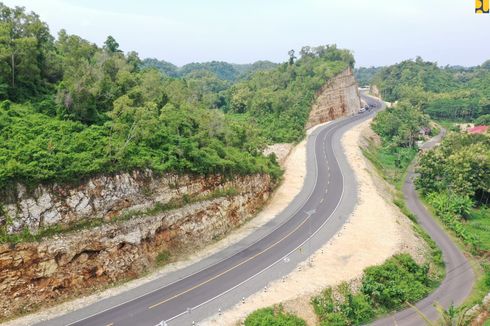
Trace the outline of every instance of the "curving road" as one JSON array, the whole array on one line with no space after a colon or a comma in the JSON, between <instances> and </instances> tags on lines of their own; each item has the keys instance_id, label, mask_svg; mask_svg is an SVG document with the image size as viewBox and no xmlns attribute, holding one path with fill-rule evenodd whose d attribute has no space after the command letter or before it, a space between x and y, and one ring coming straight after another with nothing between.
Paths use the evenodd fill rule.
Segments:
<instances>
[{"instance_id":1,"label":"curving road","mask_svg":"<svg viewBox=\"0 0 490 326\"><path fill-rule=\"evenodd\" d=\"M136 325L190 325L244 300L248 295L266 288L268 282L282 277L296 268L298 263L305 261L312 252L319 248L340 229L355 205L357 198L357 190L355 177L343 153L340 143L341 136L348 129L375 114L365 113L359 115L334 121L315 130L307 140L307 173L302 191L283 212L263 227L236 244L195 264L113 297L102 300L92 305L69 313L57 318L42 322L37 325L111 325L115 326ZM428 297L417 304L418 308L432 319L438 317L431 304L436 300L446 307L452 303L460 304L473 288L474 276L468 262L458 249L432 219L418 199L412 181L414 175L412 166L403 189L409 207L417 216L421 224L436 242L443 252L447 275L439 288ZM411 309L407 309L377 321L374 325L422 325L422 319ZM373 98L363 96L364 100L379 107L384 105ZM429 148L436 143L437 139L424 145Z\"/></svg>"},{"instance_id":2,"label":"curving road","mask_svg":"<svg viewBox=\"0 0 490 326\"><path fill-rule=\"evenodd\" d=\"M448 308L452 304L457 305L461 304L470 293L472 289L475 279L474 273L469 262L463 254L439 225L435 221L419 199L413 182L415 177L415 163L411 164L403 188L403 193L408 207L416 216L419 223L436 243L442 252L446 271L446 276L438 288L430 295L416 304L417 309L431 320L436 320L440 317L433 305L436 302L440 303L444 308ZM413 326L425 324L418 312L412 308L408 308L397 313L386 317L373 323L373 325L380 326L396 325L401 326ZM421 147L424 149L429 149L437 145L445 134L445 130L443 128L440 134L427 142Z\"/></svg>"},{"instance_id":3,"label":"curving road","mask_svg":"<svg viewBox=\"0 0 490 326\"><path fill-rule=\"evenodd\" d=\"M267 283L286 275L337 232L343 224L355 205L357 196L354 176L339 145L342 133L358 123L372 116L373 112L363 114L337 120L316 129L310 136L307 143L307 174L302 191L281 214L263 228L232 247L186 269L124 293L54 319L40 323L40 325L113 325L117 326L132 325L190 325L234 304L239 302L249 295L261 289L266 290ZM367 99L368 102L374 103L373 99Z\"/></svg>"}]
</instances>

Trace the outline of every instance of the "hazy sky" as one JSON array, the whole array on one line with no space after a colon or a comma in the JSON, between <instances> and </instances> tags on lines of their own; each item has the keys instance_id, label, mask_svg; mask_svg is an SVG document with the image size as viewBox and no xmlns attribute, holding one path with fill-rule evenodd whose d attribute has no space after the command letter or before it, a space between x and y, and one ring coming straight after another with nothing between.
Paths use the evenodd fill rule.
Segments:
<instances>
[{"instance_id":1,"label":"hazy sky","mask_svg":"<svg viewBox=\"0 0 490 326\"><path fill-rule=\"evenodd\" d=\"M339 47L351 49L354 53L357 66L387 65L420 55L425 59L442 64L477 65L490 58L490 14L474 15L474 0L468 0L282 0L131 0L2 0L9 6L19 5L36 12L49 24L52 33L56 35L61 28L101 45L108 34L114 36L124 51L136 50L142 57L154 57L182 65L189 62L219 60L237 63L246 63L265 59L277 62L286 61L288 49L298 50L304 45L316 45L336 43Z\"/></svg>"}]
</instances>

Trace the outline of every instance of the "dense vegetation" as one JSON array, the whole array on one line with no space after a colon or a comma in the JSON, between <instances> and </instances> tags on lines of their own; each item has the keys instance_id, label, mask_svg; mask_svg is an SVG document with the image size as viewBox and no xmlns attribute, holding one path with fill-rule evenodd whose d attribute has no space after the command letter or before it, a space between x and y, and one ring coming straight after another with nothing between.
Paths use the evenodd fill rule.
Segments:
<instances>
[{"instance_id":1,"label":"dense vegetation","mask_svg":"<svg viewBox=\"0 0 490 326\"><path fill-rule=\"evenodd\" d=\"M367 86L371 85L373 78L383 67L359 67L354 70L355 76L357 81L360 86Z\"/></svg>"},{"instance_id":2,"label":"dense vegetation","mask_svg":"<svg viewBox=\"0 0 490 326\"><path fill-rule=\"evenodd\" d=\"M170 77L188 77L197 71L198 73L207 72L214 74L220 79L230 82L245 78L251 74L258 71L270 70L276 67L278 64L268 61L258 61L252 64L232 64L225 62L214 61L203 63L193 63L187 64L181 67L177 67L171 63L153 58L149 58L142 60L142 67L147 68L155 68Z\"/></svg>"},{"instance_id":3,"label":"dense vegetation","mask_svg":"<svg viewBox=\"0 0 490 326\"><path fill-rule=\"evenodd\" d=\"M419 57L414 61L409 60L381 69L372 79L372 83L379 87L383 99L393 102L404 99L431 116L432 118L471 121L485 114L490 114L490 60L479 66L470 68L458 67L438 67L436 63L426 62Z\"/></svg>"},{"instance_id":4,"label":"dense vegetation","mask_svg":"<svg viewBox=\"0 0 490 326\"><path fill-rule=\"evenodd\" d=\"M447 226L465 242L477 249L490 250L490 211L488 207L490 199L490 139L487 135L451 133L442 142L440 146L422 155L419 161L418 171L420 175L416 182L417 186L426 197L436 213Z\"/></svg>"},{"instance_id":5,"label":"dense vegetation","mask_svg":"<svg viewBox=\"0 0 490 326\"><path fill-rule=\"evenodd\" d=\"M33 185L43 182L78 180L99 173L110 173L126 170L148 168L158 172L171 171L205 174L212 173L234 174L269 173L276 177L281 173L274 157L264 157L261 153L266 143L299 140L304 134L303 129L314 94L329 78L355 62L349 51L338 49L334 46L303 48L300 59L295 59L293 50L287 63L276 65L263 60L249 65L234 65L221 62L195 63L178 68L171 64L153 59L140 60L136 52L123 53L115 39L109 35L102 48L62 29L56 39L50 33L47 25L35 14L18 7L13 9L0 4L0 96L0 174L0 190L17 181Z\"/></svg>"},{"instance_id":6,"label":"dense vegetation","mask_svg":"<svg viewBox=\"0 0 490 326\"><path fill-rule=\"evenodd\" d=\"M490 146L488 134L482 135L462 134L459 127L454 122L472 122L476 124L488 125L490 121L490 65L489 61L477 67L466 68L460 67L448 67L440 68L436 64L425 62L419 58L414 61L407 61L382 69L373 79L373 83L379 86L382 96L391 101L398 101L409 109L425 112L449 129L449 133L439 146L422 154L418 163L416 185L425 201L444 225L466 245L467 252L473 254L481 268L483 276L478 279L473 300L479 300L490 290L490 267L487 260L490 249L490 210L488 206L490 194ZM380 151L366 151L376 162L383 162L383 155L379 155ZM391 129L388 124L376 131L381 135ZM401 198L396 202L401 208L406 209ZM399 142L395 142L399 149L405 148ZM381 163L384 169L390 165Z\"/></svg>"},{"instance_id":7,"label":"dense vegetation","mask_svg":"<svg viewBox=\"0 0 490 326\"><path fill-rule=\"evenodd\" d=\"M306 322L298 317L294 315L284 312L283 308L279 305L272 308L263 308L255 311L248 316L245 320L244 325L247 326L306 326Z\"/></svg>"},{"instance_id":8,"label":"dense vegetation","mask_svg":"<svg viewBox=\"0 0 490 326\"><path fill-rule=\"evenodd\" d=\"M387 109L378 113L371 124L372 129L381 137L381 146L372 143L368 148L364 150L364 154L378 167L380 171L384 171L384 176L392 183L396 184L400 182L406 169L417 153L417 141L424 137L420 132L428 129L429 125L429 118L423 113L404 102L400 102L395 107Z\"/></svg>"},{"instance_id":9,"label":"dense vegetation","mask_svg":"<svg viewBox=\"0 0 490 326\"><path fill-rule=\"evenodd\" d=\"M324 85L325 81L349 67L353 67L354 59L350 51L338 49L334 46L321 46L317 47L303 47L300 52L301 58L295 61L294 51L290 52L290 60L273 70L259 71L246 80L236 84L229 90L227 103L224 108L225 112L241 115L253 124L257 124L263 136L272 142L292 142L300 140L304 135L304 127L307 120L310 108L317 91Z\"/></svg>"},{"instance_id":10,"label":"dense vegetation","mask_svg":"<svg viewBox=\"0 0 490 326\"><path fill-rule=\"evenodd\" d=\"M326 288L321 295L312 298L314 309L320 320L322 325L360 325L371 321L374 317L402 307L409 303L415 302L426 296L437 283L430 275L428 265L419 265L407 254L397 254L381 265L369 267L364 271L359 291L354 292L346 283L342 284L336 288Z\"/></svg>"}]
</instances>

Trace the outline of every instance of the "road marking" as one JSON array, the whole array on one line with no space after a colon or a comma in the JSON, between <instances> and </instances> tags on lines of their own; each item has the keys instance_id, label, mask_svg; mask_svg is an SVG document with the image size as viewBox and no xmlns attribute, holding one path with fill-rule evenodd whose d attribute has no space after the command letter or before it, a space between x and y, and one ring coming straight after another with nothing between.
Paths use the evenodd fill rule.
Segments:
<instances>
[{"instance_id":1,"label":"road marking","mask_svg":"<svg viewBox=\"0 0 490 326\"><path fill-rule=\"evenodd\" d=\"M166 303L181 296L198 288L218 278L239 267L271 249L289 237L301 227L305 224L308 219L312 214L308 214L312 211L307 212L308 217L306 218L296 227L285 236L274 243L265 249L234 266L212 277L205 281L175 295L169 298L148 307L148 309L152 309L158 306Z\"/></svg>"},{"instance_id":2,"label":"road marking","mask_svg":"<svg viewBox=\"0 0 490 326\"><path fill-rule=\"evenodd\" d=\"M324 199L325 198L321 198L320 203L323 203Z\"/></svg>"},{"instance_id":3,"label":"road marking","mask_svg":"<svg viewBox=\"0 0 490 326\"><path fill-rule=\"evenodd\" d=\"M84 317L67 325L69 326L102 314L113 309L137 300L150 294L157 292L170 285L178 282L182 279L177 280L131 299ZM192 309L198 308L233 290L274 266L278 263L282 261L282 258L253 275L229 289L199 304ZM331 216L336 212L344 196L344 188L343 186L341 196L334 210L318 229L307 239L302 244L303 246L309 239L320 231L328 221ZM314 159L315 163L314 168L315 175L317 176L318 156L315 154ZM187 278L196 274L208 268L209 266L203 268L184 277ZM167 320L168 321L173 320L188 312L184 312L174 316ZM316 187L318 180L316 177L313 182L312 190ZM271 231L271 233L285 224L286 223L281 223ZM305 203L312 197L313 192L310 192L305 202ZM233 255L215 263L213 266L235 255L234 253ZM340 173L342 177L342 185L344 181L344 176L341 168ZM329 130L325 135L326 138L333 130ZM283 258L297 250L296 248L283 257ZM315 138L311 141L315 143L318 135L314 135ZM296 214L299 210L298 208L292 215ZM362 120L360 119L354 119L352 121ZM329 126L336 126L336 123ZM323 141L324 145L326 145L326 141ZM254 242L254 243L258 242L260 239ZM336 160L335 155L333 160ZM324 192L327 193L328 189Z\"/></svg>"},{"instance_id":4,"label":"road marking","mask_svg":"<svg viewBox=\"0 0 490 326\"><path fill-rule=\"evenodd\" d=\"M289 256L291 254L306 243L310 238L318 233L325 225L328 221L331 216L336 212L344 196L345 187L342 187L342 191L341 196L333 212L327 218L318 229L315 230L314 233L301 244L283 257L262 270L236 285L229 289L204 302L203 302L192 308L196 309L222 296L231 291L248 282L255 277L269 269L273 266L282 261L283 258ZM174 316L167 320L168 321L174 320L185 314L187 312L183 312ZM344 174L342 173L342 169L340 169L340 173L342 177L342 186L344 183ZM315 160L317 163L317 159L315 156ZM315 186L317 181L315 180ZM341 218L341 216L338 217Z\"/></svg>"}]
</instances>

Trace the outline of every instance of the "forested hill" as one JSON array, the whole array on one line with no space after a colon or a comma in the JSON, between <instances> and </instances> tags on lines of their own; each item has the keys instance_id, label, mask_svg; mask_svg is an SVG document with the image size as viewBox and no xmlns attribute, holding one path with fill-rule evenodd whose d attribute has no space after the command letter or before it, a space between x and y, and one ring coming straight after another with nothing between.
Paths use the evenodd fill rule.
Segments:
<instances>
[{"instance_id":1,"label":"forested hill","mask_svg":"<svg viewBox=\"0 0 490 326\"><path fill-rule=\"evenodd\" d=\"M280 170L273 157L264 157L261 153L267 143L300 140L304 134L304 126L316 91L330 78L354 63L352 53L334 46L304 47L296 59L294 51L290 51L287 62L274 66L267 62L260 62L247 66L241 66L218 63L193 64L177 69L171 64L159 62L162 67L154 67L158 62L140 59L136 52L123 52L114 38L109 36L102 47L62 30L55 38L39 16L22 8L10 8L0 3L0 101L0 189L8 188L15 182L34 185L45 182L67 182L102 173L111 173L127 170L149 168L157 172L169 171L204 174L214 173L233 174L268 173L276 177L280 175Z\"/></svg>"},{"instance_id":2,"label":"forested hill","mask_svg":"<svg viewBox=\"0 0 490 326\"><path fill-rule=\"evenodd\" d=\"M153 58L147 58L142 61L142 68L155 68L170 77L189 77L196 73L199 73L203 71L209 72L215 75L220 79L232 82L241 78L245 78L258 71L270 70L278 66L278 64L268 61L258 61L252 64L232 64L225 62L216 61L201 63L192 63L179 67L171 63Z\"/></svg>"},{"instance_id":3,"label":"forested hill","mask_svg":"<svg viewBox=\"0 0 490 326\"><path fill-rule=\"evenodd\" d=\"M479 66L466 68L457 66L440 67L435 63L423 61L420 57L414 61L408 60L382 69L373 76L371 83L378 86L382 97L388 101L407 100L413 105L421 109L434 118L467 121L473 121L484 115L490 114L490 59Z\"/></svg>"}]
</instances>

